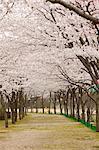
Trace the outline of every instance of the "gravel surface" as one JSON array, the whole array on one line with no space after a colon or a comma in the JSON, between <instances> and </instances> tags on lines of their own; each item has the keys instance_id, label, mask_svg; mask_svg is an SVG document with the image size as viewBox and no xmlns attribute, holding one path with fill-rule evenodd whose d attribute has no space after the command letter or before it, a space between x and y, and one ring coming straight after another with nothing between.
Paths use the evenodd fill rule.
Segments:
<instances>
[{"instance_id":1,"label":"gravel surface","mask_svg":"<svg viewBox=\"0 0 99 150\"><path fill-rule=\"evenodd\" d=\"M24 119L16 124L17 125L12 126L11 125L9 129L2 129L0 133L0 150L99 150L99 133L96 133L85 127L81 124L77 122L71 121L73 120L68 119L63 116L58 115L38 114L28 114L28 116Z\"/></svg>"}]
</instances>

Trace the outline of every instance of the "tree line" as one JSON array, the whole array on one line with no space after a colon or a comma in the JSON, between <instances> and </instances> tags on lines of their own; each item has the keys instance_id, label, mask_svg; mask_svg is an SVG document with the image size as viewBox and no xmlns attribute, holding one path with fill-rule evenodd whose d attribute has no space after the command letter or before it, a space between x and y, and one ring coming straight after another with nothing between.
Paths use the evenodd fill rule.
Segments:
<instances>
[{"instance_id":1,"label":"tree line","mask_svg":"<svg viewBox=\"0 0 99 150\"><path fill-rule=\"evenodd\" d=\"M96 129L98 132L98 124L96 119L95 118L97 114L96 113L96 104L95 97L96 99L96 94L89 90L89 92L84 89L83 88L79 86L79 87L68 86L66 89L66 90L59 89L58 91L50 92L49 97L45 98L41 97L35 97L31 98L30 102L29 103L28 108L30 108L32 113L33 112L38 113L38 112L52 114L66 114L64 115L69 116L77 119L78 121L83 120L85 122L89 123L93 123L93 125L96 125Z\"/></svg>"},{"instance_id":2,"label":"tree line","mask_svg":"<svg viewBox=\"0 0 99 150\"><path fill-rule=\"evenodd\" d=\"M2 120L5 120L5 127L8 128L9 124L9 118L11 118L12 125L13 124L15 124L19 118L19 120L20 120L24 118L27 113L27 94L25 94L23 88L21 88L21 89L17 91L18 90L13 90L12 88L12 92L9 94L5 91L7 90L1 91L0 92L0 103L2 111L0 109L0 112L2 112L0 116L1 121Z\"/></svg>"}]
</instances>

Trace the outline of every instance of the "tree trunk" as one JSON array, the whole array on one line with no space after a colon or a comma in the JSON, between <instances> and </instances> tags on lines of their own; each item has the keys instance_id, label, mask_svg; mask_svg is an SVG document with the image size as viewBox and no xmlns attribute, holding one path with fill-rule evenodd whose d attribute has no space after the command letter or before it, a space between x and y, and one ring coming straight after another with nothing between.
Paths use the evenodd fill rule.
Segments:
<instances>
[{"instance_id":1,"label":"tree trunk","mask_svg":"<svg viewBox=\"0 0 99 150\"><path fill-rule=\"evenodd\" d=\"M86 121L85 120L85 107L86 106L82 105L82 120Z\"/></svg>"},{"instance_id":2,"label":"tree trunk","mask_svg":"<svg viewBox=\"0 0 99 150\"><path fill-rule=\"evenodd\" d=\"M74 97L74 93L73 96L73 107L72 105L73 109L73 117L75 117L75 106Z\"/></svg>"},{"instance_id":3,"label":"tree trunk","mask_svg":"<svg viewBox=\"0 0 99 150\"><path fill-rule=\"evenodd\" d=\"M69 102L68 104L69 92L71 90L68 89L66 96L64 98L64 111L67 116L68 116L68 106Z\"/></svg>"},{"instance_id":4,"label":"tree trunk","mask_svg":"<svg viewBox=\"0 0 99 150\"><path fill-rule=\"evenodd\" d=\"M66 114L66 104L65 99L63 104L64 106L64 114Z\"/></svg>"},{"instance_id":5,"label":"tree trunk","mask_svg":"<svg viewBox=\"0 0 99 150\"><path fill-rule=\"evenodd\" d=\"M56 114L56 103L54 101L54 114Z\"/></svg>"},{"instance_id":6,"label":"tree trunk","mask_svg":"<svg viewBox=\"0 0 99 150\"><path fill-rule=\"evenodd\" d=\"M21 117L21 106L19 106L19 120L23 119Z\"/></svg>"},{"instance_id":7,"label":"tree trunk","mask_svg":"<svg viewBox=\"0 0 99 150\"><path fill-rule=\"evenodd\" d=\"M37 98L35 102L36 102L36 113L38 113L38 109Z\"/></svg>"},{"instance_id":8,"label":"tree trunk","mask_svg":"<svg viewBox=\"0 0 99 150\"><path fill-rule=\"evenodd\" d=\"M8 112L7 110L8 115L8 118L12 117L10 115L10 109L8 105Z\"/></svg>"},{"instance_id":9,"label":"tree trunk","mask_svg":"<svg viewBox=\"0 0 99 150\"><path fill-rule=\"evenodd\" d=\"M54 96L54 114L56 114L56 93Z\"/></svg>"},{"instance_id":10,"label":"tree trunk","mask_svg":"<svg viewBox=\"0 0 99 150\"><path fill-rule=\"evenodd\" d=\"M13 108L11 108L12 118L12 124L15 124L15 112Z\"/></svg>"},{"instance_id":11,"label":"tree trunk","mask_svg":"<svg viewBox=\"0 0 99 150\"><path fill-rule=\"evenodd\" d=\"M68 102L66 101L64 101L64 112L67 116L68 114Z\"/></svg>"},{"instance_id":12,"label":"tree trunk","mask_svg":"<svg viewBox=\"0 0 99 150\"><path fill-rule=\"evenodd\" d=\"M66 103L66 113L68 117L68 105Z\"/></svg>"},{"instance_id":13,"label":"tree trunk","mask_svg":"<svg viewBox=\"0 0 99 150\"><path fill-rule=\"evenodd\" d=\"M60 110L60 114L62 114L62 105L61 100L59 95L59 100Z\"/></svg>"},{"instance_id":14,"label":"tree trunk","mask_svg":"<svg viewBox=\"0 0 99 150\"><path fill-rule=\"evenodd\" d=\"M80 118L80 106L78 102L77 104L77 119L79 122Z\"/></svg>"},{"instance_id":15,"label":"tree trunk","mask_svg":"<svg viewBox=\"0 0 99 150\"><path fill-rule=\"evenodd\" d=\"M97 94L96 103L96 131L99 132L99 93Z\"/></svg>"},{"instance_id":16,"label":"tree trunk","mask_svg":"<svg viewBox=\"0 0 99 150\"><path fill-rule=\"evenodd\" d=\"M42 95L42 111L44 115L44 100Z\"/></svg>"},{"instance_id":17,"label":"tree trunk","mask_svg":"<svg viewBox=\"0 0 99 150\"><path fill-rule=\"evenodd\" d=\"M51 111L50 113L51 101L51 91L50 93L49 104L49 108L48 112L50 115Z\"/></svg>"},{"instance_id":18,"label":"tree trunk","mask_svg":"<svg viewBox=\"0 0 99 150\"><path fill-rule=\"evenodd\" d=\"M33 113L33 104L31 102L31 113Z\"/></svg>"},{"instance_id":19,"label":"tree trunk","mask_svg":"<svg viewBox=\"0 0 99 150\"><path fill-rule=\"evenodd\" d=\"M71 93L70 102L70 116L73 117L73 99L72 101L73 98Z\"/></svg>"},{"instance_id":20,"label":"tree trunk","mask_svg":"<svg viewBox=\"0 0 99 150\"><path fill-rule=\"evenodd\" d=\"M90 108L88 106L87 111L87 122L90 122Z\"/></svg>"},{"instance_id":21,"label":"tree trunk","mask_svg":"<svg viewBox=\"0 0 99 150\"><path fill-rule=\"evenodd\" d=\"M15 122L17 122L17 111L18 103L17 105L18 101L16 98L15 103Z\"/></svg>"},{"instance_id":22,"label":"tree trunk","mask_svg":"<svg viewBox=\"0 0 99 150\"><path fill-rule=\"evenodd\" d=\"M23 119L25 115L25 111L23 110L25 110L23 105L22 108L22 119Z\"/></svg>"},{"instance_id":23,"label":"tree trunk","mask_svg":"<svg viewBox=\"0 0 99 150\"><path fill-rule=\"evenodd\" d=\"M5 121L5 128L8 128L8 116L6 110L5 111L5 115L4 113Z\"/></svg>"},{"instance_id":24,"label":"tree trunk","mask_svg":"<svg viewBox=\"0 0 99 150\"><path fill-rule=\"evenodd\" d=\"M15 122L17 122L17 108L15 108Z\"/></svg>"},{"instance_id":25,"label":"tree trunk","mask_svg":"<svg viewBox=\"0 0 99 150\"><path fill-rule=\"evenodd\" d=\"M2 106L4 113L5 124L5 128L8 128L8 116L6 110L6 103L4 102L3 95L4 94L0 93L1 99L0 98Z\"/></svg>"},{"instance_id":26,"label":"tree trunk","mask_svg":"<svg viewBox=\"0 0 99 150\"><path fill-rule=\"evenodd\" d=\"M27 93L25 96L25 115L27 115Z\"/></svg>"},{"instance_id":27,"label":"tree trunk","mask_svg":"<svg viewBox=\"0 0 99 150\"><path fill-rule=\"evenodd\" d=\"M49 99L49 103L48 110L49 115L51 112L50 111L51 103L51 99Z\"/></svg>"},{"instance_id":28,"label":"tree trunk","mask_svg":"<svg viewBox=\"0 0 99 150\"><path fill-rule=\"evenodd\" d=\"M27 107L25 107L25 115L27 115Z\"/></svg>"}]
</instances>

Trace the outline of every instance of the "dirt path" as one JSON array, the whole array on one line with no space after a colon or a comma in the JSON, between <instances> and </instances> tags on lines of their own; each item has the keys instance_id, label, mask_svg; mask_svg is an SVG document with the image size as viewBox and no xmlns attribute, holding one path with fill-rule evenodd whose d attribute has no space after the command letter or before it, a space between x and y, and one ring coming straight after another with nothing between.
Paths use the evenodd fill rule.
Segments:
<instances>
[{"instance_id":1,"label":"dirt path","mask_svg":"<svg viewBox=\"0 0 99 150\"><path fill-rule=\"evenodd\" d=\"M50 115L44 114L46 115L40 114L29 114L25 119L13 126L10 126L10 128L5 130L1 130L0 135L0 150L99 150L99 133L96 133L85 127L79 123L71 120L59 115Z\"/></svg>"}]
</instances>

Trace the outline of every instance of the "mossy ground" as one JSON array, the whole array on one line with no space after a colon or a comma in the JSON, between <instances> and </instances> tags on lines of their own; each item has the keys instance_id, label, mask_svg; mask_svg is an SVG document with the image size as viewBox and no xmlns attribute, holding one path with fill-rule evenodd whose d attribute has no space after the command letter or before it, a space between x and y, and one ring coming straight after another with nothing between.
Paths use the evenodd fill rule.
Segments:
<instances>
[{"instance_id":1,"label":"mossy ground","mask_svg":"<svg viewBox=\"0 0 99 150\"><path fill-rule=\"evenodd\" d=\"M3 122L1 123L0 124L0 128L1 130L0 135L2 135L2 137L6 137L4 139L0 138L0 150L4 150L2 149L9 150L86 150L84 149L91 150L95 150L99 149L99 133L94 132L90 129L89 129L80 123L74 121L70 119L60 115L37 114L32 114L30 113L22 120L17 122L15 125L9 125L11 126L7 129L4 129L1 127Z\"/></svg>"}]
</instances>

